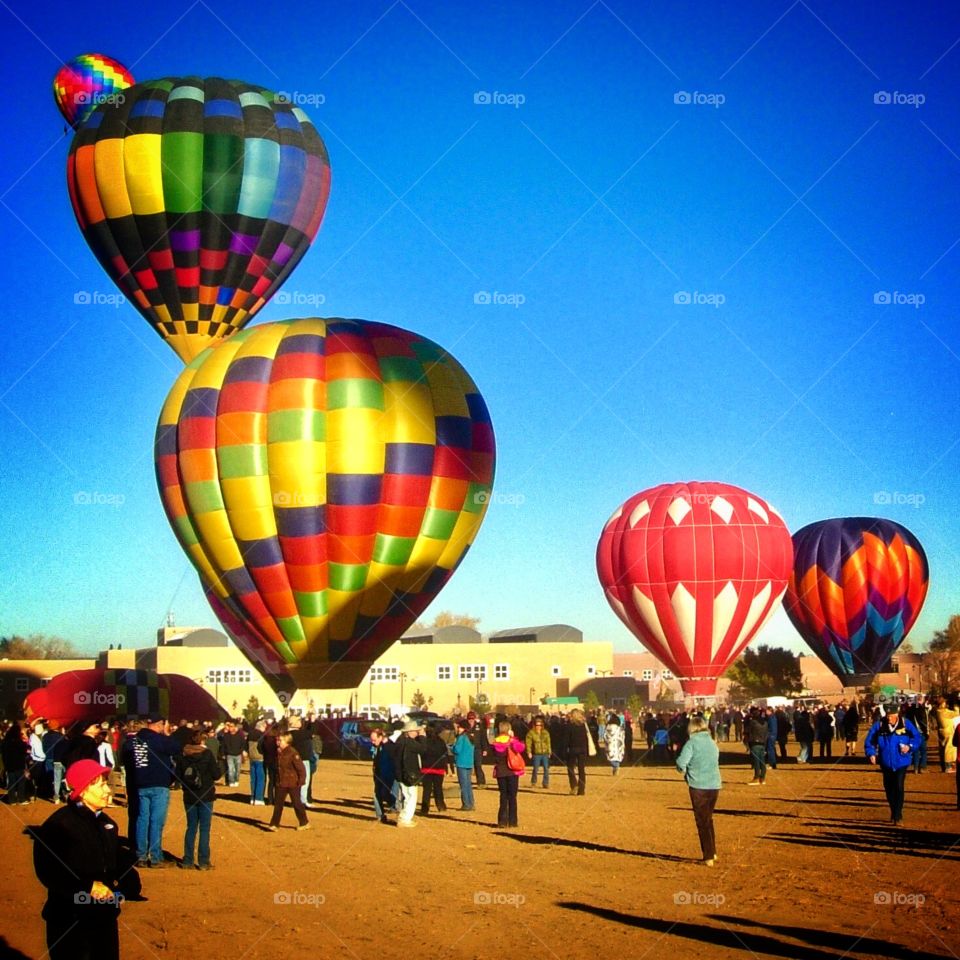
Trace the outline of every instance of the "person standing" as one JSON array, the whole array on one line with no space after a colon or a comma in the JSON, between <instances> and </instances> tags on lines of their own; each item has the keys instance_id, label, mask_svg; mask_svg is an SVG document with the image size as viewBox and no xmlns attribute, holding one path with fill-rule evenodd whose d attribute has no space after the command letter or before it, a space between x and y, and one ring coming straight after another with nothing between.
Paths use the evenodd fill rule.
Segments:
<instances>
[{"instance_id":1,"label":"person standing","mask_svg":"<svg viewBox=\"0 0 960 960\"><path fill-rule=\"evenodd\" d=\"M794 713L794 730L796 739L799 745L798 764L805 764L813 760L814 729L807 706L802 706Z\"/></svg>"},{"instance_id":2,"label":"person standing","mask_svg":"<svg viewBox=\"0 0 960 960\"><path fill-rule=\"evenodd\" d=\"M766 707L766 720L768 731L766 747L766 761L768 768L777 769L777 755L776 748L779 727L777 715L772 707Z\"/></svg>"},{"instance_id":3,"label":"person standing","mask_svg":"<svg viewBox=\"0 0 960 960\"><path fill-rule=\"evenodd\" d=\"M415 720L408 720L403 726L396 744L394 753L397 776L400 786L400 809L396 826L409 828L416 825L414 819L417 807L418 787L422 778L422 756L423 750L419 735L422 728Z\"/></svg>"},{"instance_id":4,"label":"person standing","mask_svg":"<svg viewBox=\"0 0 960 960\"><path fill-rule=\"evenodd\" d=\"M277 831L281 819L285 800L289 794L298 822L297 830L307 830L309 826L306 811L301 796L301 790L306 782L306 771L301 757L292 744L292 734L287 731L279 734L277 738L277 779L273 814L267 828L270 831Z\"/></svg>"},{"instance_id":5,"label":"person standing","mask_svg":"<svg viewBox=\"0 0 960 960\"><path fill-rule=\"evenodd\" d=\"M249 758L250 770L250 805L264 805L265 781L264 759L260 748L265 729L265 722L261 720L256 722L253 729L249 732L247 740L247 754Z\"/></svg>"},{"instance_id":6,"label":"person standing","mask_svg":"<svg viewBox=\"0 0 960 960\"><path fill-rule=\"evenodd\" d=\"M523 742L515 737L509 721L504 720L498 723L498 733L491 745L494 755L494 775L497 781L500 799L498 814L498 828L514 828L518 826L517 800L519 789L519 781L524 772L523 756L525 747Z\"/></svg>"},{"instance_id":7,"label":"person standing","mask_svg":"<svg viewBox=\"0 0 960 960\"><path fill-rule=\"evenodd\" d=\"M468 733L474 746L474 770L476 778L476 785L481 788L487 784L482 760L486 757L489 745L484 718L479 718L473 710L467 714L469 729Z\"/></svg>"},{"instance_id":8,"label":"person standing","mask_svg":"<svg viewBox=\"0 0 960 960\"><path fill-rule=\"evenodd\" d=\"M589 740L590 734L585 722L584 714L581 710L575 709L570 712L567 725L564 730L563 752L566 762L571 795L585 795L586 761L589 751Z\"/></svg>"},{"instance_id":9,"label":"person standing","mask_svg":"<svg viewBox=\"0 0 960 960\"><path fill-rule=\"evenodd\" d=\"M277 742L278 728L276 723L270 723L266 728L260 742L260 750L263 758L266 783L265 801L267 805L273 806L275 802L278 746Z\"/></svg>"},{"instance_id":10,"label":"person standing","mask_svg":"<svg viewBox=\"0 0 960 960\"><path fill-rule=\"evenodd\" d=\"M146 724L132 737L128 737L123 746L121 760L127 770L127 792L136 796L136 837L137 865L158 868L168 866L163 854L162 836L167 818L174 760L181 752L180 744L167 733L169 726L162 714L154 714L149 716Z\"/></svg>"},{"instance_id":11,"label":"person standing","mask_svg":"<svg viewBox=\"0 0 960 960\"><path fill-rule=\"evenodd\" d=\"M239 787L240 772L247 741L246 737L235 721L228 721L220 738L225 757L226 771L226 787Z\"/></svg>"},{"instance_id":12,"label":"person standing","mask_svg":"<svg viewBox=\"0 0 960 960\"><path fill-rule=\"evenodd\" d=\"M527 754L531 759L531 782L534 787L537 783L537 770L542 769L542 789L549 789L550 757L552 747L550 733L546 728L543 717L537 716L525 738L525 745Z\"/></svg>"},{"instance_id":13,"label":"person standing","mask_svg":"<svg viewBox=\"0 0 960 960\"><path fill-rule=\"evenodd\" d=\"M758 707L751 707L750 712L745 724L745 735L748 748L750 752L754 776L748 785L764 785L766 775L766 760L769 730L767 722Z\"/></svg>"},{"instance_id":14,"label":"person standing","mask_svg":"<svg viewBox=\"0 0 960 960\"><path fill-rule=\"evenodd\" d=\"M107 779L110 770L92 760L81 760L67 768L66 783L71 792L68 804L54 812L34 833L33 857L36 876L49 892L41 915L46 923L47 957L51 960L120 960L118 921L122 899L140 896L140 879L132 863L132 856L120 845L117 825L104 811L112 798Z\"/></svg>"},{"instance_id":15,"label":"person standing","mask_svg":"<svg viewBox=\"0 0 960 960\"><path fill-rule=\"evenodd\" d=\"M922 773L927 767L927 744L929 737L929 725L927 709L921 696L915 703L906 707L903 714L914 723L920 735L920 745L913 755L913 769L915 773Z\"/></svg>"},{"instance_id":16,"label":"person standing","mask_svg":"<svg viewBox=\"0 0 960 960\"><path fill-rule=\"evenodd\" d=\"M443 783L449 766L447 745L440 736L440 731L434 724L427 728L426 736L423 742L421 773L422 777L423 791L420 806L420 814L426 817L429 813L431 797L433 798L438 812L445 812L447 808L443 794Z\"/></svg>"},{"instance_id":17,"label":"person standing","mask_svg":"<svg viewBox=\"0 0 960 960\"><path fill-rule=\"evenodd\" d=\"M854 698L844 712L842 727L845 744L845 756L856 757L856 746L858 738L860 720L859 705L857 700Z\"/></svg>"},{"instance_id":18,"label":"person standing","mask_svg":"<svg viewBox=\"0 0 960 960\"><path fill-rule=\"evenodd\" d=\"M59 729L51 724L50 728L43 737L42 743L45 755L48 781L51 785L52 793L50 799L55 804L59 804L62 799L61 793L65 771L64 761L68 742Z\"/></svg>"},{"instance_id":19,"label":"person standing","mask_svg":"<svg viewBox=\"0 0 960 960\"><path fill-rule=\"evenodd\" d=\"M186 822L183 857L179 864L181 868L189 869L195 866L202 871L212 869L210 849L210 836L213 808L216 794L215 783L220 776L220 767L212 752L205 746L203 733L197 729L192 730L181 756L177 758L176 777L181 787Z\"/></svg>"},{"instance_id":20,"label":"person standing","mask_svg":"<svg viewBox=\"0 0 960 960\"><path fill-rule=\"evenodd\" d=\"M474 767L474 747L469 735L469 723L462 719L457 721L457 727L458 735L453 746L453 758L461 794L461 811L474 811L475 805L471 777Z\"/></svg>"},{"instance_id":21,"label":"person standing","mask_svg":"<svg viewBox=\"0 0 960 960\"><path fill-rule=\"evenodd\" d=\"M777 727L776 738L779 755L779 759L784 760L788 759L787 746L788 739L792 726L791 721L787 713L782 707L778 707L775 711L776 727Z\"/></svg>"},{"instance_id":22,"label":"person standing","mask_svg":"<svg viewBox=\"0 0 960 960\"><path fill-rule=\"evenodd\" d=\"M27 770L29 745L18 722L13 722L4 735L0 752L6 777L6 793L5 802L9 805L30 803L27 797Z\"/></svg>"},{"instance_id":23,"label":"person standing","mask_svg":"<svg viewBox=\"0 0 960 960\"><path fill-rule=\"evenodd\" d=\"M625 744L624 731L617 713L611 713L608 717L604 732L607 759L612 769L612 775L616 776L623 761L625 752Z\"/></svg>"},{"instance_id":24,"label":"person standing","mask_svg":"<svg viewBox=\"0 0 960 960\"><path fill-rule=\"evenodd\" d=\"M956 768L957 750L953 743L954 720L959 716L955 701L948 701L942 696L938 702L935 718L938 736L938 742L941 772L954 772Z\"/></svg>"},{"instance_id":25,"label":"person standing","mask_svg":"<svg viewBox=\"0 0 960 960\"><path fill-rule=\"evenodd\" d=\"M919 748L920 733L910 720L899 716L899 708L895 702L887 707L885 716L873 724L865 740L865 753L872 764L879 764L883 775L883 782L893 825L902 825L906 773L911 764L911 753Z\"/></svg>"},{"instance_id":26,"label":"person standing","mask_svg":"<svg viewBox=\"0 0 960 960\"><path fill-rule=\"evenodd\" d=\"M389 750L385 746L387 740L385 731L377 727L370 732L374 790L373 795L375 817L383 824L390 824L387 812L395 809L395 799L394 792L395 774L393 760Z\"/></svg>"},{"instance_id":27,"label":"person standing","mask_svg":"<svg viewBox=\"0 0 960 960\"><path fill-rule=\"evenodd\" d=\"M819 745L818 752L819 759L832 759L832 744L834 737L834 717L826 706L821 706L816 715L815 725L817 740Z\"/></svg>"},{"instance_id":28,"label":"person standing","mask_svg":"<svg viewBox=\"0 0 960 960\"><path fill-rule=\"evenodd\" d=\"M713 814L722 784L719 766L719 749L710 734L707 722L702 716L694 715L688 723L688 738L676 762L677 770L684 776L687 783L700 843L703 861L706 866L713 867L717 858Z\"/></svg>"}]
</instances>

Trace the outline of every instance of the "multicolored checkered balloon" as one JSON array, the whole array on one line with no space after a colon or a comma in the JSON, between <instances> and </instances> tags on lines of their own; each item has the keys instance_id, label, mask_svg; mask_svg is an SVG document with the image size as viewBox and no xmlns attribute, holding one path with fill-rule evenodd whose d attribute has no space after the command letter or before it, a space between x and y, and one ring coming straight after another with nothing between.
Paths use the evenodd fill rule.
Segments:
<instances>
[{"instance_id":1,"label":"multicolored checkered balloon","mask_svg":"<svg viewBox=\"0 0 960 960\"><path fill-rule=\"evenodd\" d=\"M817 656L835 673L845 686L864 686L882 671L915 622L921 610L929 584L928 562L920 542L909 530L896 522L879 518L855 517L824 520L806 526L793 535L795 557L784 605L792 623Z\"/></svg>"},{"instance_id":2,"label":"multicolored checkered balloon","mask_svg":"<svg viewBox=\"0 0 960 960\"><path fill-rule=\"evenodd\" d=\"M119 102L122 97L122 92L134 84L134 77L120 62L102 54L93 53L80 55L62 66L55 76L53 83L54 98L63 117L75 129L79 129L99 104Z\"/></svg>"},{"instance_id":3,"label":"multicolored checkered balloon","mask_svg":"<svg viewBox=\"0 0 960 960\"><path fill-rule=\"evenodd\" d=\"M495 438L484 399L460 364L438 345L416 334L385 324L343 319L298 319L252 327L206 351L186 368L172 388L160 416L155 448L158 483L166 513L226 629L275 689L357 687L374 660L414 622L450 578L475 537L485 514L494 474Z\"/></svg>"},{"instance_id":4,"label":"multicolored checkered balloon","mask_svg":"<svg viewBox=\"0 0 960 960\"><path fill-rule=\"evenodd\" d=\"M209 345L237 332L261 309L294 269L317 234L329 195L331 171L325 146L306 114L286 97L243 82L219 79L180 78L137 84L95 111L75 136L68 160L67 179L74 210L83 234L106 271L158 334L188 363Z\"/></svg>"}]
</instances>

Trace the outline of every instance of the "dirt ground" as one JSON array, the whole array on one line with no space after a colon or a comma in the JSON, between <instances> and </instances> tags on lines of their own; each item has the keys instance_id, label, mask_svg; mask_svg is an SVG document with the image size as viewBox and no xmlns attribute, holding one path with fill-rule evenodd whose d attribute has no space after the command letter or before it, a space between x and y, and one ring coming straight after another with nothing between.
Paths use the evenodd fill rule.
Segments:
<instances>
[{"instance_id":1,"label":"dirt ground","mask_svg":"<svg viewBox=\"0 0 960 960\"><path fill-rule=\"evenodd\" d=\"M419 819L413 831L379 824L371 815L371 768L364 762L321 760L309 832L295 832L293 810L287 810L279 833L264 832L270 809L250 806L244 789L222 789L214 810L213 871L143 870L145 902L125 903L121 918L121 953L127 960L170 956L233 960L318 957L390 960L425 954L433 960L535 956L537 960L610 957L651 958L876 958L944 960L960 956L960 813L956 810L954 778L935 769L908 777L905 829L891 827L879 775L861 760L799 766L792 760L771 772L764 787L753 787L742 747L723 744L724 786L717 809L718 863L713 870L702 865L685 784L670 766L630 766L614 778L606 766L590 767L585 797L570 796L564 771L555 769L549 791L524 780L519 799L519 830L496 829L497 792L490 788L477 792L477 811L461 814L455 788L447 778L448 812ZM54 808L44 801L0 810L3 881L0 891L0 956L44 958L43 924L38 917L45 896L32 871L31 844L22 829L43 821ZM182 854L183 809L175 793L164 837L169 856ZM125 830L126 810L109 811Z\"/></svg>"}]
</instances>

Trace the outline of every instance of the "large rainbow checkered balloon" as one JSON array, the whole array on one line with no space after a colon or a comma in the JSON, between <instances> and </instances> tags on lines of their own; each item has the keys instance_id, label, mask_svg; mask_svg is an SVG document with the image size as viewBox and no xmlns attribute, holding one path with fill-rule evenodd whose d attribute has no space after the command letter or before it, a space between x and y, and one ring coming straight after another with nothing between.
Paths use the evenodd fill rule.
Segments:
<instances>
[{"instance_id":1,"label":"large rainbow checkered balloon","mask_svg":"<svg viewBox=\"0 0 960 960\"><path fill-rule=\"evenodd\" d=\"M809 524L793 535L795 557L784 605L792 623L817 656L835 673L845 686L864 686L882 671L919 616L928 588L929 576L927 559L919 541L908 529L893 521L879 518L855 517L830 519Z\"/></svg>"},{"instance_id":2,"label":"large rainbow checkered balloon","mask_svg":"<svg viewBox=\"0 0 960 960\"><path fill-rule=\"evenodd\" d=\"M93 112L72 141L66 176L74 211L84 236L105 270L156 332L188 363L208 346L240 330L270 299L302 258L318 231L330 190L330 167L325 145L304 111L282 95L240 81L192 78L164 79L137 84Z\"/></svg>"},{"instance_id":3,"label":"large rainbow checkered balloon","mask_svg":"<svg viewBox=\"0 0 960 960\"><path fill-rule=\"evenodd\" d=\"M680 679L684 692L693 696L713 696L720 676L752 640L779 605L790 570L792 553L789 533L780 515L762 498L736 486L717 482L666 483L636 494L621 505L605 525L597 547L598 576L610 606L641 643Z\"/></svg>"},{"instance_id":4,"label":"large rainbow checkered balloon","mask_svg":"<svg viewBox=\"0 0 960 960\"><path fill-rule=\"evenodd\" d=\"M81 55L64 64L57 73L53 82L54 97L61 114L74 129L78 129L101 103L119 102L123 91L133 85L135 81L129 70L118 61L103 54L93 53Z\"/></svg>"},{"instance_id":5,"label":"large rainbow checkered balloon","mask_svg":"<svg viewBox=\"0 0 960 960\"><path fill-rule=\"evenodd\" d=\"M494 435L484 399L460 364L438 345L413 333L385 324L343 319L299 319L248 328L202 354L183 371L168 396L157 428L155 454L159 489L171 526L197 570L215 611L236 642L278 692L300 688L357 687L375 659L413 623L449 579L475 537L485 513L494 474Z\"/></svg>"}]
</instances>

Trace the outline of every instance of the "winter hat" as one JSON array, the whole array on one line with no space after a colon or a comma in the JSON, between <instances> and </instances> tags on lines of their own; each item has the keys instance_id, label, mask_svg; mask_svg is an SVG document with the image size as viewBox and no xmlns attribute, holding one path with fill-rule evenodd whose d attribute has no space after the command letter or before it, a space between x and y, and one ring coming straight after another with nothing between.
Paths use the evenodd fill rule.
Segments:
<instances>
[{"instance_id":1,"label":"winter hat","mask_svg":"<svg viewBox=\"0 0 960 960\"><path fill-rule=\"evenodd\" d=\"M111 772L111 768L103 766L91 759L84 759L71 764L66 773L66 781L71 790L70 800L78 801L82 793L97 778Z\"/></svg>"}]
</instances>

